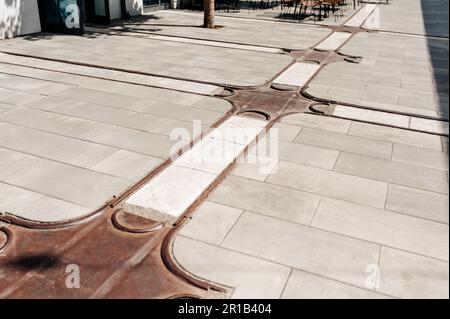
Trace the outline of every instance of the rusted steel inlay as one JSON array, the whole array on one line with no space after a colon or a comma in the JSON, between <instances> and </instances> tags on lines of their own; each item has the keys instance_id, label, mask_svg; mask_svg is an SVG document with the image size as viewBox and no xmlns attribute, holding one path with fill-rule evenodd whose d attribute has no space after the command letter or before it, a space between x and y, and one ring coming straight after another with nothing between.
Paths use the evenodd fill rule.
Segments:
<instances>
[{"instance_id":1,"label":"rusted steel inlay","mask_svg":"<svg viewBox=\"0 0 450 319\"><path fill-rule=\"evenodd\" d=\"M174 226L157 224L150 220L121 211L115 211L111 208L97 218L75 226L48 230L27 228L12 224L7 227L0 228L1 233L6 234L6 244L1 244L0 265L2 272L0 279L0 298L177 298L187 296L194 298L207 298L224 289L191 276L178 267L173 260L166 260L171 257L170 249ZM73 287L69 277L71 269L78 269L79 287Z\"/></svg>"}]
</instances>

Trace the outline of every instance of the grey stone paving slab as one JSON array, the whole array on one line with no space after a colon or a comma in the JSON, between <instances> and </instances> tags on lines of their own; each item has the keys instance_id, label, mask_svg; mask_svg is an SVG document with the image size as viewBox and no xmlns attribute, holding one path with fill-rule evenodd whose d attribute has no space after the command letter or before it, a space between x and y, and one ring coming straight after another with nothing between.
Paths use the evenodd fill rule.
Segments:
<instances>
[{"instance_id":1,"label":"grey stone paving slab","mask_svg":"<svg viewBox=\"0 0 450 319\"><path fill-rule=\"evenodd\" d=\"M43 106L39 105L31 104L30 107L47 111L59 114L71 116L94 121L111 124L138 130L149 131L168 120L164 117L163 117L117 109L113 107L107 107L100 105L75 102L76 101L65 101L61 104L51 105L47 104Z\"/></svg>"},{"instance_id":2,"label":"grey stone paving slab","mask_svg":"<svg viewBox=\"0 0 450 319\"><path fill-rule=\"evenodd\" d=\"M291 274L283 293L282 298L289 299L371 299L390 298L388 297L369 290L360 288L337 281L294 269Z\"/></svg>"},{"instance_id":3,"label":"grey stone paving slab","mask_svg":"<svg viewBox=\"0 0 450 319\"><path fill-rule=\"evenodd\" d=\"M373 107L420 114L434 112L430 115L448 114L448 40L436 39L429 39L391 34L371 33L359 33L347 42L341 50L345 54L361 56L363 61L359 64L352 64L344 62L335 63L325 66L309 85L308 92L319 97L336 100L343 102L361 104ZM322 87L330 87L323 91Z\"/></svg>"},{"instance_id":4,"label":"grey stone paving slab","mask_svg":"<svg viewBox=\"0 0 450 319\"><path fill-rule=\"evenodd\" d=\"M105 67L112 67L160 75L171 76L187 80L205 81L217 84L225 83L230 85L247 86L262 85L269 79L291 62L292 58L286 55L260 52L251 52L251 55L242 53L242 50L163 41L115 35L105 35L78 37L59 35L53 35L46 40L32 42L24 40L11 43L7 41L0 43L0 50L7 52L25 54L35 57L40 57L65 60L78 63L87 63ZM72 52L77 52L76 56Z\"/></svg>"},{"instance_id":5,"label":"grey stone paving slab","mask_svg":"<svg viewBox=\"0 0 450 319\"><path fill-rule=\"evenodd\" d=\"M256 145L254 148L250 148L249 155L240 158L238 162L239 163L232 172L231 174L237 176L255 180L260 181L265 181L268 175L277 169L278 161L278 152L274 153L276 154L259 153Z\"/></svg>"},{"instance_id":6,"label":"grey stone paving slab","mask_svg":"<svg viewBox=\"0 0 450 319\"><path fill-rule=\"evenodd\" d=\"M304 144L296 143L291 143L287 142L280 146L280 150L279 159L285 161L326 169L332 169L338 157L339 153L338 151L328 149Z\"/></svg>"},{"instance_id":7,"label":"grey stone paving slab","mask_svg":"<svg viewBox=\"0 0 450 319\"><path fill-rule=\"evenodd\" d=\"M378 5L378 11L373 14L377 20L377 24L366 25L364 26L374 29L384 30L394 32L401 32L419 34L433 36L449 36L448 30L449 28L448 1L444 0L434 0L430 1L416 0L394 0L388 5ZM401 20L398 16L402 16Z\"/></svg>"},{"instance_id":8,"label":"grey stone paving slab","mask_svg":"<svg viewBox=\"0 0 450 319\"><path fill-rule=\"evenodd\" d=\"M319 130L306 128L293 140L296 142L313 145L330 149L380 158L390 159L392 155L392 143L378 140L343 134L329 132L324 130Z\"/></svg>"},{"instance_id":9,"label":"grey stone paving slab","mask_svg":"<svg viewBox=\"0 0 450 319\"><path fill-rule=\"evenodd\" d=\"M350 127L349 134L350 135L365 137L395 143L437 150L441 152L442 148L441 138L439 136L394 128L373 125L365 123L353 122Z\"/></svg>"},{"instance_id":10,"label":"grey stone paving slab","mask_svg":"<svg viewBox=\"0 0 450 319\"><path fill-rule=\"evenodd\" d=\"M448 262L441 261L382 246L380 262L380 286L377 291L405 298L449 298L449 266Z\"/></svg>"},{"instance_id":11,"label":"grey stone paving slab","mask_svg":"<svg viewBox=\"0 0 450 319\"><path fill-rule=\"evenodd\" d=\"M377 245L311 228L248 212L244 213L224 240L222 246L257 257L266 259L339 280L365 288L366 266L377 262L379 249Z\"/></svg>"},{"instance_id":12,"label":"grey stone paving slab","mask_svg":"<svg viewBox=\"0 0 450 319\"><path fill-rule=\"evenodd\" d=\"M9 212L13 213L21 210L25 207L35 202L44 197L44 195L37 193L21 188L3 183L0 182L0 192L1 212Z\"/></svg>"},{"instance_id":13,"label":"grey stone paving slab","mask_svg":"<svg viewBox=\"0 0 450 319\"><path fill-rule=\"evenodd\" d=\"M251 21L244 19L232 19L216 16L216 24L223 26L223 28L214 30L198 28L202 23L203 15L173 11L161 11L146 15L147 20L139 21L135 23L127 22L123 24L124 27L143 32L149 32L160 35L165 35L196 38L215 41L221 41L273 47L294 49L298 50L305 49L315 44L331 32L328 29L305 25L286 23L275 23L264 21ZM297 41L292 41L293 37Z\"/></svg>"},{"instance_id":14,"label":"grey stone paving slab","mask_svg":"<svg viewBox=\"0 0 450 319\"><path fill-rule=\"evenodd\" d=\"M412 146L398 144L394 144L392 158L393 161L407 163L420 166L448 171L449 169L449 156L447 152L436 151Z\"/></svg>"},{"instance_id":15,"label":"grey stone paving slab","mask_svg":"<svg viewBox=\"0 0 450 319\"><path fill-rule=\"evenodd\" d=\"M9 112L0 114L0 121L19 125L65 136L78 138L83 134L96 128L97 123L92 121L85 120L77 118L60 115L27 108L18 108Z\"/></svg>"},{"instance_id":16,"label":"grey stone paving slab","mask_svg":"<svg viewBox=\"0 0 450 319\"><path fill-rule=\"evenodd\" d=\"M304 114L300 114L290 115L282 118L280 122L287 124L296 125L302 127L307 127L321 129L334 132L341 133L347 133L349 129L351 122L346 120L338 119L330 117L326 117L326 118L311 114Z\"/></svg>"},{"instance_id":17,"label":"grey stone paving slab","mask_svg":"<svg viewBox=\"0 0 450 319\"><path fill-rule=\"evenodd\" d=\"M272 129L277 129L278 138L282 141L285 141L292 142L302 129L302 128L296 125L292 125L280 123L275 123L277 124L273 125Z\"/></svg>"},{"instance_id":18,"label":"grey stone paving slab","mask_svg":"<svg viewBox=\"0 0 450 319\"><path fill-rule=\"evenodd\" d=\"M383 208L387 191L387 183L370 179L335 172L317 168L280 161L277 171L268 177L267 182L279 185L295 188L304 191L324 195L357 203L365 204L370 206Z\"/></svg>"},{"instance_id":19,"label":"grey stone paving slab","mask_svg":"<svg viewBox=\"0 0 450 319\"><path fill-rule=\"evenodd\" d=\"M193 122L171 119L170 119L165 122L151 130L151 132L156 133L163 135L170 136L175 133L181 129L186 130L191 138L191 139L195 139L201 132L209 127L208 125L200 125L200 131L196 126L194 129L194 124ZM175 128L177 131L174 131Z\"/></svg>"},{"instance_id":20,"label":"grey stone paving slab","mask_svg":"<svg viewBox=\"0 0 450 319\"><path fill-rule=\"evenodd\" d=\"M291 268L236 252L228 250L180 236L178 236L174 243L174 252L176 259L184 268L198 276L224 284L235 288L232 297L237 299L246 298L279 298L289 275L290 269Z\"/></svg>"},{"instance_id":21,"label":"grey stone paving slab","mask_svg":"<svg viewBox=\"0 0 450 319\"><path fill-rule=\"evenodd\" d=\"M98 207L113 196L119 194L169 156L173 146L178 148L186 144L187 140L171 140L168 135L175 128L191 125L193 120L202 120L200 131L223 116L224 109L228 110L231 106L228 102L198 95L126 84L71 75L55 76L55 72L15 67L8 68L13 73L17 71L18 75L1 75L0 80L2 105L7 105L8 109L0 114L0 149L3 156L0 160L0 181L46 197L41 201L28 206L22 210L0 202L0 209L13 208L11 212L26 218L48 221L79 217ZM15 191L12 195L16 194L19 202L23 192ZM148 132L160 127L159 133ZM26 155L20 152L24 152L35 156Z\"/></svg>"},{"instance_id":22,"label":"grey stone paving slab","mask_svg":"<svg viewBox=\"0 0 450 319\"><path fill-rule=\"evenodd\" d=\"M64 164L42 159L40 159L31 166L16 172L4 178L4 182L47 195L92 209L97 208L113 196L118 194L130 186L131 182L127 180Z\"/></svg>"},{"instance_id":23,"label":"grey stone paving slab","mask_svg":"<svg viewBox=\"0 0 450 319\"><path fill-rule=\"evenodd\" d=\"M184 226L180 232L180 235L205 242L210 244L217 245L221 242L239 217L244 212L240 209L234 208L208 201L206 201L200 206L186 226Z\"/></svg>"},{"instance_id":24,"label":"grey stone paving slab","mask_svg":"<svg viewBox=\"0 0 450 319\"><path fill-rule=\"evenodd\" d=\"M371 158L359 155L347 153L341 153L335 166L334 170L338 172L379 180L431 191L448 194L448 181L447 174L441 171L403 163L398 163L387 160Z\"/></svg>"},{"instance_id":25,"label":"grey stone paving slab","mask_svg":"<svg viewBox=\"0 0 450 319\"><path fill-rule=\"evenodd\" d=\"M441 194L392 184L389 185L388 195L386 203L386 209L406 214L440 222L448 224L449 222L449 199L448 195Z\"/></svg>"},{"instance_id":26,"label":"grey stone paving slab","mask_svg":"<svg viewBox=\"0 0 450 319\"><path fill-rule=\"evenodd\" d=\"M51 197L45 196L18 211L20 216L27 219L33 220L37 220L45 222L49 222L62 221L77 218L81 215L90 213L91 209L64 201L53 198Z\"/></svg>"},{"instance_id":27,"label":"grey stone paving slab","mask_svg":"<svg viewBox=\"0 0 450 319\"><path fill-rule=\"evenodd\" d=\"M116 152L117 149L105 146L70 138L18 126L13 125L6 123L0 123L0 147L2 147L53 160L67 163L73 165L88 168Z\"/></svg>"},{"instance_id":28,"label":"grey stone paving slab","mask_svg":"<svg viewBox=\"0 0 450 319\"><path fill-rule=\"evenodd\" d=\"M447 225L378 209L327 198L322 198L316 214L311 225L319 228L389 246L448 261L449 249L449 229Z\"/></svg>"},{"instance_id":29,"label":"grey stone paving slab","mask_svg":"<svg viewBox=\"0 0 450 319\"><path fill-rule=\"evenodd\" d=\"M2 180L12 174L23 169L27 168L37 162L39 159L35 157L14 151L3 148L0 148L0 179Z\"/></svg>"},{"instance_id":30,"label":"grey stone paving slab","mask_svg":"<svg viewBox=\"0 0 450 319\"><path fill-rule=\"evenodd\" d=\"M209 198L212 201L233 207L245 210L251 210L258 213L282 219L304 224L309 224L320 199L320 196L306 193L296 190L269 184L234 176L229 176L216 190Z\"/></svg>"},{"instance_id":31,"label":"grey stone paving slab","mask_svg":"<svg viewBox=\"0 0 450 319\"><path fill-rule=\"evenodd\" d=\"M142 178L153 169L160 164L163 160L159 158L144 155L122 150L120 150L91 167L91 169L95 171L111 175L136 181Z\"/></svg>"}]
</instances>

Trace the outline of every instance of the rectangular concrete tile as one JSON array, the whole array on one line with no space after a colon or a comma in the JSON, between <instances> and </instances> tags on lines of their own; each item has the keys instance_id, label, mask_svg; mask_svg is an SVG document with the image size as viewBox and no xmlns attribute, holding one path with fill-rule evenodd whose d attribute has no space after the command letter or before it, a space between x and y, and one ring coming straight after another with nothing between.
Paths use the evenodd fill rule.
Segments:
<instances>
[{"instance_id":1,"label":"rectangular concrete tile","mask_svg":"<svg viewBox=\"0 0 450 319\"><path fill-rule=\"evenodd\" d=\"M143 177L163 161L162 159L135 153L123 150L120 150L112 155L91 167L91 170L123 178L134 181Z\"/></svg>"},{"instance_id":2,"label":"rectangular concrete tile","mask_svg":"<svg viewBox=\"0 0 450 319\"><path fill-rule=\"evenodd\" d=\"M332 169L338 157L339 153L338 151L328 149L304 144L286 142L282 143L279 157L281 161L282 160L305 165L312 166L325 169Z\"/></svg>"},{"instance_id":3,"label":"rectangular concrete tile","mask_svg":"<svg viewBox=\"0 0 450 319\"><path fill-rule=\"evenodd\" d=\"M229 164L231 164L236 157L244 150L245 146L246 145L233 143L222 140L206 137L197 143L190 149L172 163L176 166L190 168L214 174L218 174L225 170Z\"/></svg>"},{"instance_id":4,"label":"rectangular concrete tile","mask_svg":"<svg viewBox=\"0 0 450 319\"><path fill-rule=\"evenodd\" d=\"M237 166L232 170L231 174L237 176L243 177L260 181L264 181L267 177L270 174L277 169L279 158L279 150L280 144L277 139L271 139L272 131L269 131L269 133L259 139L257 144L249 146L246 156L240 156L237 160Z\"/></svg>"},{"instance_id":5,"label":"rectangular concrete tile","mask_svg":"<svg viewBox=\"0 0 450 319\"><path fill-rule=\"evenodd\" d=\"M410 118L407 116L369 110L339 105L337 105L334 110L332 114L335 116L352 119L353 120L358 120L371 122L389 125L406 128L410 127L409 126Z\"/></svg>"},{"instance_id":6,"label":"rectangular concrete tile","mask_svg":"<svg viewBox=\"0 0 450 319\"><path fill-rule=\"evenodd\" d=\"M333 133L326 131L306 128L295 138L294 142L318 146L330 149L369 156L380 158L389 159L391 158L392 148L392 143L366 138L337 133Z\"/></svg>"},{"instance_id":7,"label":"rectangular concrete tile","mask_svg":"<svg viewBox=\"0 0 450 319\"><path fill-rule=\"evenodd\" d=\"M114 195L117 195L124 190L130 185L130 181L106 175L80 168L42 159L40 159L32 165L4 178L5 182L34 191L89 208L97 208L108 200Z\"/></svg>"},{"instance_id":8,"label":"rectangular concrete tile","mask_svg":"<svg viewBox=\"0 0 450 319\"><path fill-rule=\"evenodd\" d=\"M301 87L305 85L309 80L319 69L320 65L316 63L312 63L296 62L287 69L274 80L273 83L276 84Z\"/></svg>"},{"instance_id":9,"label":"rectangular concrete tile","mask_svg":"<svg viewBox=\"0 0 450 319\"><path fill-rule=\"evenodd\" d=\"M95 128L81 135L80 138L102 144L152 156L162 158L168 158L172 154L188 143L189 141L185 140L175 141L170 139L170 137L153 133L144 132L121 127L104 124L98 124Z\"/></svg>"},{"instance_id":10,"label":"rectangular concrete tile","mask_svg":"<svg viewBox=\"0 0 450 319\"><path fill-rule=\"evenodd\" d=\"M353 284L358 286L365 287L365 280L367 276L366 266L377 263L379 246L374 244L308 227L248 212L244 212L223 242L222 246L257 257L266 259L310 272Z\"/></svg>"},{"instance_id":11,"label":"rectangular concrete tile","mask_svg":"<svg viewBox=\"0 0 450 319\"><path fill-rule=\"evenodd\" d=\"M282 299L372 299L389 298L385 296L372 291L353 286L309 273L294 269L291 274L284 291L282 295Z\"/></svg>"},{"instance_id":12,"label":"rectangular concrete tile","mask_svg":"<svg viewBox=\"0 0 450 319\"><path fill-rule=\"evenodd\" d=\"M386 209L439 222L449 224L449 199L448 195L441 194L402 186L391 184L389 186Z\"/></svg>"},{"instance_id":13,"label":"rectangular concrete tile","mask_svg":"<svg viewBox=\"0 0 450 319\"><path fill-rule=\"evenodd\" d=\"M194 214L191 220L181 229L180 234L187 237L198 240L215 245L220 243L242 213L242 210L215 203L207 201L200 206Z\"/></svg>"},{"instance_id":14,"label":"rectangular concrete tile","mask_svg":"<svg viewBox=\"0 0 450 319\"><path fill-rule=\"evenodd\" d=\"M428 256L444 260L448 260L449 250L448 242L449 238L449 229L447 225L391 212L338 200L327 198L323 198L320 203L313 221L311 225L315 227L350 236L392 247L406 250Z\"/></svg>"},{"instance_id":15,"label":"rectangular concrete tile","mask_svg":"<svg viewBox=\"0 0 450 319\"><path fill-rule=\"evenodd\" d=\"M448 262L441 261L382 246L380 262L380 287L377 291L398 297L405 298L438 298L449 299L449 266Z\"/></svg>"},{"instance_id":16,"label":"rectangular concrete tile","mask_svg":"<svg viewBox=\"0 0 450 319\"><path fill-rule=\"evenodd\" d=\"M166 117L152 115L125 110L114 107L105 106L98 104L94 104L72 101L69 100L62 104L62 103L54 105L35 106L32 102L26 106L32 108L50 111L56 113L80 118L95 121L100 123L104 123L146 131L149 131L168 120Z\"/></svg>"},{"instance_id":17,"label":"rectangular concrete tile","mask_svg":"<svg viewBox=\"0 0 450 319\"><path fill-rule=\"evenodd\" d=\"M0 181L18 171L22 170L30 166L39 160L38 158L18 152L10 150L4 148L0 148Z\"/></svg>"},{"instance_id":18,"label":"rectangular concrete tile","mask_svg":"<svg viewBox=\"0 0 450 319\"><path fill-rule=\"evenodd\" d=\"M283 123L305 127L318 129L340 133L347 133L350 127L350 121L346 120L329 117L325 117L317 115L302 113L304 114L300 114L290 115L282 118L281 122Z\"/></svg>"},{"instance_id":19,"label":"rectangular concrete tile","mask_svg":"<svg viewBox=\"0 0 450 319\"><path fill-rule=\"evenodd\" d=\"M442 171L403 163L399 163L382 159L377 159L349 153L341 153L334 169L335 171L388 182L421 189L448 194L448 183L447 174Z\"/></svg>"},{"instance_id":20,"label":"rectangular concrete tile","mask_svg":"<svg viewBox=\"0 0 450 319\"><path fill-rule=\"evenodd\" d=\"M285 124L281 123L276 123L276 124L272 126L271 130L273 130L277 129L278 131L278 136L281 141L288 141L290 142L294 140L294 139L299 133L302 129L302 128L298 126Z\"/></svg>"},{"instance_id":21,"label":"rectangular concrete tile","mask_svg":"<svg viewBox=\"0 0 450 319\"><path fill-rule=\"evenodd\" d=\"M203 125L211 125L223 116L223 113L187 107L180 105L183 101L171 100L167 102L155 100L141 99L137 103L127 106L129 109L138 110L138 111L162 117L170 118L185 121L199 120ZM179 104L176 104L175 101Z\"/></svg>"},{"instance_id":22,"label":"rectangular concrete tile","mask_svg":"<svg viewBox=\"0 0 450 319\"><path fill-rule=\"evenodd\" d=\"M235 288L232 298L237 299L256 298L267 299L279 298L289 275L290 268L263 260L190 239L178 236L174 243L174 254L176 259L185 269L194 274L203 278Z\"/></svg>"},{"instance_id":23,"label":"rectangular concrete tile","mask_svg":"<svg viewBox=\"0 0 450 319\"><path fill-rule=\"evenodd\" d=\"M14 186L6 184L0 182L0 212L8 212L14 214L18 213L20 211L25 207L41 199L44 195L21 188Z\"/></svg>"},{"instance_id":24,"label":"rectangular concrete tile","mask_svg":"<svg viewBox=\"0 0 450 319\"><path fill-rule=\"evenodd\" d=\"M208 137L238 144L243 144L247 145L259 134L268 123L265 121L259 120L236 116L232 116L223 123L216 129L211 132Z\"/></svg>"},{"instance_id":25,"label":"rectangular concrete tile","mask_svg":"<svg viewBox=\"0 0 450 319\"><path fill-rule=\"evenodd\" d=\"M398 144L394 144L393 152L392 156L392 160L398 162L407 163L420 166L437 169L447 171L449 170L449 157L448 153L444 152L421 148L419 147L410 146Z\"/></svg>"},{"instance_id":26,"label":"rectangular concrete tile","mask_svg":"<svg viewBox=\"0 0 450 319\"><path fill-rule=\"evenodd\" d=\"M336 50L341 46L352 36L352 34L348 32L334 32L332 35L325 39L325 40L315 47L315 49L327 51L332 51Z\"/></svg>"},{"instance_id":27,"label":"rectangular concrete tile","mask_svg":"<svg viewBox=\"0 0 450 319\"><path fill-rule=\"evenodd\" d=\"M51 197L45 196L37 201L32 203L21 210L20 211L19 215L24 218L36 221L45 222L54 222L68 220L89 214L91 211L91 209L64 201L56 199Z\"/></svg>"},{"instance_id":28,"label":"rectangular concrete tile","mask_svg":"<svg viewBox=\"0 0 450 319\"><path fill-rule=\"evenodd\" d=\"M410 145L420 147L429 148L437 150L442 150L441 142L439 136L393 128L363 123L353 122L349 131L349 135L354 135L376 139L394 143Z\"/></svg>"},{"instance_id":29,"label":"rectangular concrete tile","mask_svg":"<svg viewBox=\"0 0 450 319\"><path fill-rule=\"evenodd\" d=\"M94 164L115 153L117 149L71 138L13 125L5 123L0 123L0 146L22 152L42 157L67 163L73 165L87 168Z\"/></svg>"},{"instance_id":30,"label":"rectangular concrete tile","mask_svg":"<svg viewBox=\"0 0 450 319\"><path fill-rule=\"evenodd\" d=\"M384 208L385 201L387 190L387 183L345 174L338 173L326 170L280 161L276 172L267 178L267 182L279 185L291 187L301 190L358 203L380 208Z\"/></svg>"},{"instance_id":31,"label":"rectangular concrete tile","mask_svg":"<svg viewBox=\"0 0 450 319\"><path fill-rule=\"evenodd\" d=\"M199 136L202 132L210 126L205 125L195 126L195 123L191 121L184 121L172 119L168 119L167 121L153 129L151 132L169 136L173 134L176 136L177 134L182 132L184 134L189 133L188 135L192 140ZM188 131L184 131L184 129L187 130Z\"/></svg>"},{"instance_id":32,"label":"rectangular concrete tile","mask_svg":"<svg viewBox=\"0 0 450 319\"><path fill-rule=\"evenodd\" d=\"M305 224L309 224L320 199L320 196L306 193L300 191L234 176L228 176L209 197L210 200L215 202L245 210L251 210L258 213L294 222Z\"/></svg>"},{"instance_id":33,"label":"rectangular concrete tile","mask_svg":"<svg viewBox=\"0 0 450 319\"><path fill-rule=\"evenodd\" d=\"M432 120L416 118L411 118L410 128L423 131L441 134L445 134L448 135L449 133L449 123L447 122Z\"/></svg>"},{"instance_id":34,"label":"rectangular concrete tile","mask_svg":"<svg viewBox=\"0 0 450 319\"><path fill-rule=\"evenodd\" d=\"M377 6L377 4L365 4L362 8L345 23L346 26L358 27L361 26L370 15Z\"/></svg>"},{"instance_id":35,"label":"rectangular concrete tile","mask_svg":"<svg viewBox=\"0 0 450 319\"><path fill-rule=\"evenodd\" d=\"M192 169L172 165L159 174L135 193L131 197L127 199L126 203L167 214L178 218L201 194L215 179L216 175Z\"/></svg>"},{"instance_id":36,"label":"rectangular concrete tile","mask_svg":"<svg viewBox=\"0 0 450 319\"><path fill-rule=\"evenodd\" d=\"M6 122L23 126L42 130L47 132L54 133L71 137L79 137L96 128L99 124L95 122L62 115L25 108L17 108L17 109L4 113L0 114L0 120Z\"/></svg>"},{"instance_id":37,"label":"rectangular concrete tile","mask_svg":"<svg viewBox=\"0 0 450 319\"><path fill-rule=\"evenodd\" d=\"M255 159L249 160L245 157L240 159L238 164L231 173L232 175L242 177L259 181L265 181L268 175L277 169L278 164L278 160L270 157L257 155Z\"/></svg>"}]
</instances>

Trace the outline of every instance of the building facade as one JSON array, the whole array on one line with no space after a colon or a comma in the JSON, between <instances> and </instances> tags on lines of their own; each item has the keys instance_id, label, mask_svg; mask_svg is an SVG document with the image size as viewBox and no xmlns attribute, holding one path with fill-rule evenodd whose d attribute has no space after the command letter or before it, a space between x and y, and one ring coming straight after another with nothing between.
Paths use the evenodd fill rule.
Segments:
<instances>
[{"instance_id":1,"label":"building facade","mask_svg":"<svg viewBox=\"0 0 450 319\"><path fill-rule=\"evenodd\" d=\"M143 13L143 0L0 0L0 39L7 38L40 32L42 31L80 34L84 33L84 27L86 23L108 24L113 20L139 15Z\"/></svg>"}]
</instances>

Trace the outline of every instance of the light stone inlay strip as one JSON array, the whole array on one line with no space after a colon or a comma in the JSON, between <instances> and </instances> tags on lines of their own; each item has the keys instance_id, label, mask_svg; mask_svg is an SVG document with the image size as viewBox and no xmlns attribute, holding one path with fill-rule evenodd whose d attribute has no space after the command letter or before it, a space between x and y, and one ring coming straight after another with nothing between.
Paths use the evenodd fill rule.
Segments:
<instances>
[{"instance_id":1,"label":"light stone inlay strip","mask_svg":"<svg viewBox=\"0 0 450 319\"><path fill-rule=\"evenodd\" d=\"M352 33L348 32L334 32L334 33L316 46L315 49L325 51L332 51L336 50L342 46L352 35Z\"/></svg>"},{"instance_id":2,"label":"light stone inlay strip","mask_svg":"<svg viewBox=\"0 0 450 319\"><path fill-rule=\"evenodd\" d=\"M147 210L151 210L179 218L219 176L241 153L247 145L251 143L256 136L263 131L268 122L265 121L233 116L226 121L174 161L172 165L159 174L126 200L126 203ZM249 138L235 142L231 141L233 134L227 133L221 138L224 132L232 132L238 128L251 132ZM237 129L236 136L240 136L242 131Z\"/></svg>"},{"instance_id":3,"label":"light stone inlay strip","mask_svg":"<svg viewBox=\"0 0 450 319\"><path fill-rule=\"evenodd\" d=\"M449 135L449 122L441 121L431 119L427 119L404 115L372 110L346 106L342 105L336 105L332 115L339 117L355 120L370 122L404 128L412 129L430 133Z\"/></svg>"},{"instance_id":4,"label":"light stone inlay strip","mask_svg":"<svg viewBox=\"0 0 450 319\"><path fill-rule=\"evenodd\" d=\"M276 78L273 82L275 84L291 86L299 87L303 87L317 72L320 68L320 65L315 63L296 62Z\"/></svg>"},{"instance_id":5,"label":"light stone inlay strip","mask_svg":"<svg viewBox=\"0 0 450 319\"><path fill-rule=\"evenodd\" d=\"M378 4L367 4L363 7L352 17L344 24L345 26L358 27L362 26L363 24L376 8Z\"/></svg>"}]
</instances>

